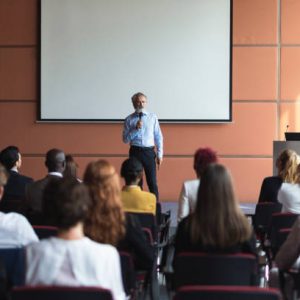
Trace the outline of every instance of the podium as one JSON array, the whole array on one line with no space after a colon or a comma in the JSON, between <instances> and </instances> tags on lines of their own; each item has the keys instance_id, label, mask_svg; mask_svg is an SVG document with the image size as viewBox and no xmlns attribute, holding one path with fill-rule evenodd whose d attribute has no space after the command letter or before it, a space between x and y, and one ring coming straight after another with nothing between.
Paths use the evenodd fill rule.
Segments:
<instances>
[{"instance_id":1,"label":"podium","mask_svg":"<svg viewBox=\"0 0 300 300\"><path fill-rule=\"evenodd\" d=\"M277 175L276 161L281 152L287 149L290 149L296 151L300 156L300 141L273 141L273 175Z\"/></svg>"}]
</instances>

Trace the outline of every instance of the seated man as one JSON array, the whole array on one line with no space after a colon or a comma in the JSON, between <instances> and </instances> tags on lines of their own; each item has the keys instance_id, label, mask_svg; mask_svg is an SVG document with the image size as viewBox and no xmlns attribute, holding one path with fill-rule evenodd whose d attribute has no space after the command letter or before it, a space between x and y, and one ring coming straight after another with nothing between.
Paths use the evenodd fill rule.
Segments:
<instances>
[{"instance_id":1,"label":"seated man","mask_svg":"<svg viewBox=\"0 0 300 300\"><path fill-rule=\"evenodd\" d=\"M8 212L13 211L23 213L25 194L25 189L27 185L33 182L32 178L19 174L19 170L22 164L21 155L18 148L15 146L9 146L1 151L0 156L0 162L4 165L8 172L9 176L8 181L4 189L4 194L0 206L0 210L4 212Z\"/></svg>"},{"instance_id":2,"label":"seated man","mask_svg":"<svg viewBox=\"0 0 300 300\"><path fill-rule=\"evenodd\" d=\"M32 242L38 241L38 238L33 229L25 217L17 213L12 212L10 213L6 213L0 212L0 248L6 248L19 247L24 246ZM4 167L0 163L0 201L4 191L4 187L7 181L7 172Z\"/></svg>"},{"instance_id":3,"label":"seated man","mask_svg":"<svg viewBox=\"0 0 300 300\"><path fill-rule=\"evenodd\" d=\"M44 217L42 213L42 203L43 193L46 186L50 181L62 178L65 167L65 155L63 151L58 149L50 149L46 154L46 159L45 164L48 170L48 174L42 179L36 181L27 186L26 191L26 210L25 214L31 224L36 225L49 225L44 223Z\"/></svg>"},{"instance_id":4,"label":"seated man","mask_svg":"<svg viewBox=\"0 0 300 300\"><path fill-rule=\"evenodd\" d=\"M129 158L124 161L121 167L121 175L124 179L126 184L123 188L122 192L121 197L123 204L124 209L126 212L137 213L149 213L156 214L156 198L154 194L147 192L141 190L139 183L142 177L143 167L139 160L135 158Z\"/></svg>"}]
</instances>

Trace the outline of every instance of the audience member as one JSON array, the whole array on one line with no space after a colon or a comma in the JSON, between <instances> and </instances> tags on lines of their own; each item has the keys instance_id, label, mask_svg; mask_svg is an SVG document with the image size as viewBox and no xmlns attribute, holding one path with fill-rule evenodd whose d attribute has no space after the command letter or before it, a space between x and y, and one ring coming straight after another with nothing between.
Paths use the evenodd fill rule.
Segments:
<instances>
[{"instance_id":1,"label":"audience member","mask_svg":"<svg viewBox=\"0 0 300 300\"><path fill-rule=\"evenodd\" d=\"M276 161L276 165L278 172L277 176L266 177L263 181L261 188L258 202L271 202L278 203L277 195L278 197L278 192L283 182L290 183L295 182L295 176L299 158L296 152L292 150L287 149L282 152L279 156Z\"/></svg>"},{"instance_id":2,"label":"audience member","mask_svg":"<svg viewBox=\"0 0 300 300\"><path fill-rule=\"evenodd\" d=\"M195 211L179 223L175 239L175 253L186 251L198 251L214 253L227 253L238 252L255 253L255 240L249 222L240 209L235 196L230 175L224 166L217 164L209 164L201 176L201 183L199 189Z\"/></svg>"},{"instance_id":3,"label":"audience member","mask_svg":"<svg viewBox=\"0 0 300 300\"><path fill-rule=\"evenodd\" d=\"M58 149L50 149L46 154L46 159L45 164L48 170L47 176L40 180L36 181L26 187L26 215L28 219L31 224L36 225L44 224L44 219L42 211L42 203L43 193L46 186L52 179L62 178L62 174L65 168L65 155L63 151Z\"/></svg>"},{"instance_id":4,"label":"audience member","mask_svg":"<svg viewBox=\"0 0 300 300\"><path fill-rule=\"evenodd\" d=\"M9 178L7 183L4 189L4 193L2 201L0 205L0 210L6 212L14 211L22 213L24 208L25 192L25 188L28 184L33 182L32 178L22 175L19 172L22 162L21 155L18 148L15 146L9 146L1 151L0 156L0 162L4 165L7 170L9 174Z\"/></svg>"},{"instance_id":5,"label":"audience member","mask_svg":"<svg viewBox=\"0 0 300 300\"><path fill-rule=\"evenodd\" d=\"M140 161L133 157L124 161L121 167L121 175L124 179L126 184L123 188L121 194L121 198L123 203L123 207L126 212L139 213L151 213L155 215L156 211L156 198L154 194L147 192L141 190L139 183L142 178L143 174L143 167Z\"/></svg>"},{"instance_id":6,"label":"audience member","mask_svg":"<svg viewBox=\"0 0 300 300\"><path fill-rule=\"evenodd\" d=\"M295 177L294 181L290 183L288 182L283 182L280 189L278 193L278 202L282 204L282 212L288 212L296 214L300 214L300 165L298 165L297 170L295 173Z\"/></svg>"},{"instance_id":7,"label":"audience member","mask_svg":"<svg viewBox=\"0 0 300 300\"><path fill-rule=\"evenodd\" d=\"M137 268L149 269L153 266L154 254L154 250L147 241L142 231L141 226L137 218L130 214L126 214L126 218L122 207L119 177L114 168L111 164L104 160L99 160L95 162L92 162L88 165L84 175L84 183L88 186L92 202L86 223L85 230L87 236L96 241L113 245L118 247L119 249L128 251L132 253Z\"/></svg>"},{"instance_id":8,"label":"audience member","mask_svg":"<svg viewBox=\"0 0 300 300\"><path fill-rule=\"evenodd\" d=\"M77 173L78 165L75 161L72 155L66 155L65 160L66 160L66 164L64 172L63 171L63 176L66 177L71 177L77 179L79 181L80 181L77 176Z\"/></svg>"},{"instance_id":9,"label":"audience member","mask_svg":"<svg viewBox=\"0 0 300 300\"><path fill-rule=\"evenodd\" d=\"M182 187L178 202L178 217L177 215L178 222L188 215L194 211L196 205L198 188L199 188L200 180L202 174L205 169L209 164L217 162L217 157L216 152L209 148L199 148L194 155L194 163L193 167L197 175L197 179L185 181L182 186Z\"/></svg>"},{"instance_id":10,"label":"audience member","mask_svg":"<svg viewBox=\"0 0 300 300\"><path fill-rule=\"evenodd\" d=\"M283 245L280 248L276 255L275 260L277 267L281 270L287 270L293 266L294 265L298 268L300 265L300 261L297 261L299 257L300 253L300 217L298 217L291 230L291 231Z\"/></svg>"},{"instance_id":11,"label":"audience member","mask_svg":"<svg viewBox=\"0 0 300 300\"><path fill-rule=\"evenodd\" d=\"M20 214L14 212L6 213L0 212L0 248L6 248L19 247L24 246L32 242L37 242L38 238L33 229L25 217ZM7 170L0 163L0 201L4 193L4 187L7 182Z\"/></svg>"},{"instance_id":12,"label":"audience member","mask_svg":"<svg viewBox=\"0 0 300 300\"><path fill-rule=\"evenodd\" d=\"M97 243L84 236L83 227L90 203L89 193L87 188L76 180L71 178L64 179L50 182L45 189L44 198L43 200L46 214L55 222L58 228L58 235L29 246L26 249L26 259L27 263L26 280L26 285L57 285L80 286L97 286L110 289L114 299L125 299L125 294L123 290L120 266L119 254L113 246Z\"/></svg>"}]
</instances>

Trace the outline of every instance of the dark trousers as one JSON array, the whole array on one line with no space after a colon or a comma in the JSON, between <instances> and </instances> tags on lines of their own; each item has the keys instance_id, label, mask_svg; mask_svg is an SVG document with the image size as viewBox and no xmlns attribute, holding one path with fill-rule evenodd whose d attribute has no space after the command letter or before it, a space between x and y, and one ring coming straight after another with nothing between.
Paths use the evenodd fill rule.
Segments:
<instances>
[{"instance_id":1,"label":"dark trousers","mask_svg":"<svg viewBox=\"0 0 300 300\"><path fill-rule=\"evenodd\" d=\"M130 157L134 157L140 161L142 163L146 177L147 184L150 192L156 195L156 198L158 202L159 200L159 196L157 183L156 172L156 154L154 150L154 147L141 147L131 146L129 151L129 155ZM141 181L141 185L142 187L142 183Z\"/></svg>"}]
</instances>

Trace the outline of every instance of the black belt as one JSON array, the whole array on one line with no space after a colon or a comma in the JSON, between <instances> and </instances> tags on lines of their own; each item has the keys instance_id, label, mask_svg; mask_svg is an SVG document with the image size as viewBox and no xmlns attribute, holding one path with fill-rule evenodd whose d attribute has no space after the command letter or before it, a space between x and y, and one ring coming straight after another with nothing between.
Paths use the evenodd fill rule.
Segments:
<instances>
[{"instance_id":1,"label":"black belt","mask_svg":"<svg viewBox=\"0 0 300 300\"><path fill-rule=\"evenodd\" d=\"M143 147L132 145L131 144L131 149L139 151L145 151L154 150L155 147L154 146L150 147Z\"/></svg>"}]
</instances>

